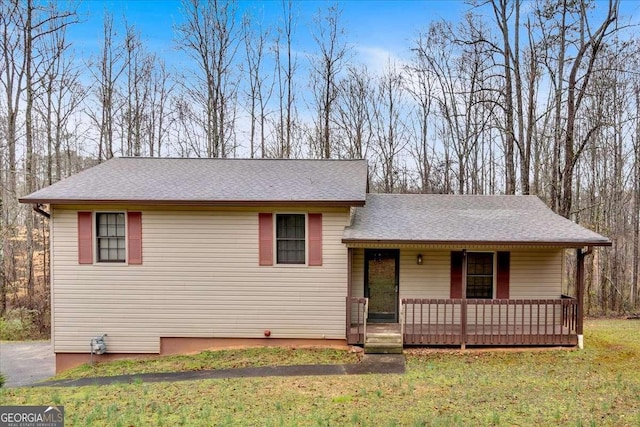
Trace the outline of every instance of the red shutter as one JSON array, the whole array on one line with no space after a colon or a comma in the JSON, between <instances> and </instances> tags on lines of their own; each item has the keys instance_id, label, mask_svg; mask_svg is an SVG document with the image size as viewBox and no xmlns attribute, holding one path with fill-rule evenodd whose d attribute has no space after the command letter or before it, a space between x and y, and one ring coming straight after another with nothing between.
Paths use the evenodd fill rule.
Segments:
<instances>
[{"instance_id":1,"label":"red shutter","mask_svg":"<svg viewBox=\"0 0 640 427\"><path fill-rule=\"evenodd\" d=\"M463 257L463 252L455 251L451 253L451 264L450 287L450 298L462 298L463 293L462 290L463 276L462 278L464 255Z\"/></svg>"},{"instance_id":2,"label":"red shutter","mask_svg":"<svg viewBox=\"0 0 640 427\"><path fill-rule=\"evenodd\" d=\"M259 265L264 266L268 266L273 265L273 213L259 213Z\"/></svg>"},{"instance_id":3,"label":"red shutter","mask_svg":"<svg viewBox=\"0 0 640 427\"><path fill-rule=\"evenodd\" d=\"M78 260L79 264L93 264L93 243L92 212L78 212Z\"/></svg>"},{"instance_id":4,"label":"red shutter","mask_svg":"<svg viewBox=\"0 0 640 427\"><path fill-rule=\"evenodd\" d=\"M497 279L496 277L497 286L496 299L508 299L509 297L510 266L510 252L497 252Z\"/></svg>"},{"instance_id":5,"label":"red shutter","mask_svg":"<svg viewBox=\"0 0 640 427\"><path fill-rule=\"evenodd\" d=\"M128 212L127 217L128 215L128 264L142 264L142 225L141 212Z\"/></svg>"},{"instance_id":6,"label":"red shutter","mask_svg":"<svg viewBox=\"0 0 640 427\"><path fill-rule=\"evenodd\" d=\"M318 213L310 213L308 216L309 253L308 266L321 266L323 261L322 250L322 214Z\"/></svg>"}]
</instances>

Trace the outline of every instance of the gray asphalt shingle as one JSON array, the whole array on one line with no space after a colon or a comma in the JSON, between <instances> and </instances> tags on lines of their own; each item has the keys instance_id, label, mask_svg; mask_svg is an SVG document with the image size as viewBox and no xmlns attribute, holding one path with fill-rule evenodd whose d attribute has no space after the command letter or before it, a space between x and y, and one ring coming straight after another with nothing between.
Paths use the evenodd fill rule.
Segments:
<instances>
[{"instance_id":1,"label":"gray asphalt shingle","mask_svg":"<svg viewBox=\"0 0 640 427\"><path fill-rule=\"evenodd\" d=\"M321 203L360 206L356 210L352 225L346 228L343 235L343 242L381 242L547 244L574 246L589 245L610 245L608 239L554 213L537 196L496 196L397 194L367 194L367 165L366 160L219 159L116 158L86 170L20 199L23 203L98 203L121 202L129 203L224 204L244 203L255 204L300 204Z\"/></svg>"},{"instance_id":2,"label":"gray asphalt shingle","mask_svg":"<svg viewBox=\"0 0 640 427\"><path fill-rule=\"evenodd\" d=\"M132 202L212 203L255 202L310 202L360 204L365 200L367 180L367 164L365 160L306 160L262 159L203 159L149 158L115 158L19 199L26 203L58 203L119 201Z\"/></svg>"},{"instance_id":3,"label":"gray asphalt shingle","mask_svg":"<svg viewBox=\"0 0 640 427\"><path fill-rule=\"evenodd\" d=\"M343 235L343 242L370 241L389 242L456 243L555 244L564 244L569 247L585 245L609 245L608 239L554 213L537 196L484 196L460 195L392 194L368 194L365 206L357 208L352 225L346 228Z\"/></svg>"}]
</instances>

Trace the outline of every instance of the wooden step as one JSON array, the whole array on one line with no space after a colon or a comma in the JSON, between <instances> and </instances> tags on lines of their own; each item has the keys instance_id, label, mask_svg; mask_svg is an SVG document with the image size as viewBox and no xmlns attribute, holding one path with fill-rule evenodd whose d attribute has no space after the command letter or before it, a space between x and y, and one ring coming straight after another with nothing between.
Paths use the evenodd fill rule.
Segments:
<instances>
[{"instance_id":1,"label":"wooden step","mask_svg":"<svg viewBox=\"0 0 640 427\"><path fill-rule=\"evenodd\" d=\"M368 354L401 354L403 351L403 345L402 334L395 332L378 332L374 333L367 333L365 339L364 352Z\"/></svg>"},{"instance_id":2,"label":"wooden step","mask_svg":"<svg viewBox=\"0 0 640 427\"><path fill-rule=\"evenodd\" d=\"M366 343L385 343L402 345L402 336L399 334L368 334L366 338Z\"/></svg>"},{"instance_id":3,"label":"wooden step","mask_svg":"<svg viewBox=\"0 0 640 427\"><path fill-rule=\"evenodd\" d=\"M403 348L401 344L400 345L393 343L394 344L382 343L370 343L372 344L367 343L364 347L364 353L369 354L403 354Z\"/></svg>"}]
</instances>

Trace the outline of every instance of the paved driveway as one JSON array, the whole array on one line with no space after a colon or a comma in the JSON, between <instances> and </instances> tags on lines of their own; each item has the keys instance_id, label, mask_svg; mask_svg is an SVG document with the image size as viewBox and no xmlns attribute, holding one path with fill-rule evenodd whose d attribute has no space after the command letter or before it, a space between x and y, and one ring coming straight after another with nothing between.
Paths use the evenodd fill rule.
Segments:
<instances>
[{"instance_id":1,"label":"paved driveway","mask_svg":"<svg viewBox=\"0 0 640 427\"><path fill-rule=\"evenodd\" d=\"M55 375L55 360L50 341L35 341L33 342L0 342L0 371L5 377L6 381L4 387L13 387L30 385Z\"/></svg>"}]
</instances>

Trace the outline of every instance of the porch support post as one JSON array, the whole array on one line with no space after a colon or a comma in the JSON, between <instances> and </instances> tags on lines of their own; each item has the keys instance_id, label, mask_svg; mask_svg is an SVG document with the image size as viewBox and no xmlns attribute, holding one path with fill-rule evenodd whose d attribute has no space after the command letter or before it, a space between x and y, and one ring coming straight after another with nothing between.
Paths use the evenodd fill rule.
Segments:
<instances>
[{"instance_id":1,"label":"porch support post","mask_svg":"<svg viewBox=\"0 0 640 427\"><path fill-rule=\"evenodd\" d=\"M346 308L346 312L345 323L347 343L349 344L349 337L351 326L351 307L352 285L352 267L353 249L348 247L347 252L347 289Z\"/></svg>"},{"instance_id":2,"label":"porch support post","mask_svg":"<svg viewBox=\"0 0 640 427\"><path fill-rule=\"evenodd\" d=\"M461 350L465 350L466 346L467 334L467 302L466 298L462 299L460 307L461 311L460 315L461 323Z\"/></svg>"},{"instance_id":3,"label":"porch support post","mask_svg":"<svg viewBox=\"0 0 640 427\"><path fill-rule=\"evenodd\" d=\"M582 248L578 248L576 251L577 260L576 271L577 306L577 321L576 330L578 341L579 350L584 348L583 332L584 304L584 264L585 252L583 252Z\"/></svg>"},{"instance_id":4,"label":"porch support post","mask_svg":"<svg viewBox=\"0 0 640 427\"><path fill-rule=\"evenodd\" d=\"M463 257L462 268L462 298L465 299L467 298L466 292L467 284L467 253L466 249L463 249L462 252Z\"/></svg>"},{"instance_id":5,"label":"porch support post","mask_svg":"<svg viewBox=\"0 0 640 427\"><path fill-rule=\"evenodd\" d=\"M460 315L461 323L461 350L465 350L466 346L467 332L467 306L466 302L467 294L466 296L467 284L467 253L466 249L463 249L462 254L463 254L462 273L462 299L460 307L461 311Z\"/></svg>"}]
</instances>

